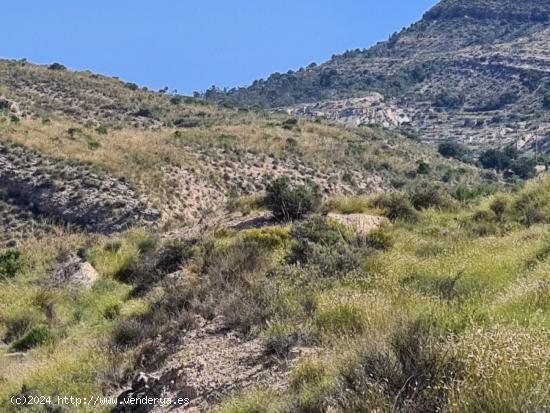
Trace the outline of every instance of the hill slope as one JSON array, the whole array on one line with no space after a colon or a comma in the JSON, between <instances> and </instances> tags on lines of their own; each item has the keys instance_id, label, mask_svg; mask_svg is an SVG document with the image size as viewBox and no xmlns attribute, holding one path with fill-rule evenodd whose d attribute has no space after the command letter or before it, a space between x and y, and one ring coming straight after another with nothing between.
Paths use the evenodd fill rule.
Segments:
<instances>
[{"instance_id":1,"label":"hill slope","mask_svg":"<svg viewBox=\"0 0 550 413\"><path fill-rule=\"evenodd\" d=\"M6 103L0 113L0 194L5 202L32 213L39 220L48 220L106 233L135 225L150 224L184 226L211 224L224 215L229 202L242 196L257 195L277 176L288 175L295 182L311 182L317 184L326 195L365 194L417 185L421 181L436 181L452 190L461 186L472 187L489 182L475 167L441 157L434 150L397 134L380 128L365 128L352 130L275 115L217 107L198 100L137 89L116 79L91 74L52 69L23 62L0 61L0 98ZM417 174L419 162L428 164L430 170Z\"/></svg>"},{"instance_id":2,"label":"hill slope","mask_svg":"<svg viewBox=\"0 0 550 413\"><path fill-rule=\"evenodd\" d=\"M328 62L285 74L274 74L267 79L257 81L247 88L232 89L226 93L215 90L206 91L206 99L243 106L278 107L291 107L295 113L313 116L322 116L354 124L380 123L380 117L371 113L376 110L387 109L392 115L396 106L403 114L400 119L390 122L391 126L409 128L429 140L456 140L482 146L517 142L520 147L531 149L538 140L541 147L546 147L550 125L550 3L542 0L515 2L508 0L481 1L477 0L458 1L444 0L427 12L419 22L369 49L350 51L334 57ZM374 92L381 93L385 99L373 103L348 99L369 96Z\"/></svg>"},{"instance_id":3,"label":"hill slope","mask_svg":"<svg viewBox=\"0 0 550 413\"><path fill-rule=\"evenodd\" d=\"M111 78L10 61L0 61L2 103L0 122L0 411L19 412L13 398L39 397L49 405L38 411L112 412L117 396L188 398L189 406L120 405L113 411L261 412L438 411L460 412L547 411L550 405L547 389L550 361L546 348L550 323L549 180L543 178L511 194L484 195L503 186L498 175L439 155L433 147L378 126L351 128L274 113L224 108L193 99L150 92ZM318 212L287 223L275 220L266 208L311 203L319 203ZM267 184L284 175L295 189L270 192L270 202L262 202ZM98 397L113 397L96 405L69 406L57 397L85 397L91 404ZM312 191L297 184L317 184L323 200Z\"/></svg>"}]
</instances>

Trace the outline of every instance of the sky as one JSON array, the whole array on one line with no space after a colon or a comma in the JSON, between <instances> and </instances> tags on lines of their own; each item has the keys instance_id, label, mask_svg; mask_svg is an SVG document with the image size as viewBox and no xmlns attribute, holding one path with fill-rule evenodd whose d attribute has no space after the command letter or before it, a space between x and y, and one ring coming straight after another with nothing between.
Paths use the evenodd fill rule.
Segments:
<instances>
[{"instance_id":1,"label":"sky","mask_svg":"<svg viewBox=\"0 0 550 413\"><path fill-rule=\"evenodd\" d=\"M186 94L204 90L213 85L222 87L246 86L256 79L268 77L271 73L298 69L313 62L321 63L348 49L366 48L419 19L425 11L435 4L436 0L143 0L17 0L4 2L0 16L0 57L14 59L26 58L29 62L45 64L59 62L74 70L87 70L111 76L157 90L164 87Z\"/></svg>"}]
</instances>

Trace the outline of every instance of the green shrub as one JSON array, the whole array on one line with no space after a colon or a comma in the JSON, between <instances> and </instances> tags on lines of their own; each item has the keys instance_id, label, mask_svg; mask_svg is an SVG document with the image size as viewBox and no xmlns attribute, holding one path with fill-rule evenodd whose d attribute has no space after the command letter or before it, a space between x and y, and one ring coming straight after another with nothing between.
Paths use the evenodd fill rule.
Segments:
<instances>
[{"instance_id":1,"label":"green shrub","mask_svg":"<svg viewBox=\"0 0 550 413\"><path fill-rule=\"evenodd\" d=\"M158 249L146 239L140 247L146 249L139 254L132 258L130 262L119 271L116 275L119 280L134 285L133 295L140 295L145 293L151 289L156 283L162 280L165 276L178 270L185 260L193 255L193 243L177 240L167 242Z\"/></svg>"},{"instance_id":2,"label":"green shrub","mask_svg":"<svg viewBox=\"0 0 550 413\"><path fill-rule=\"evenodd\" d=\"M82 131L80 128L72 127L68 129L67 132L70 137L73 138L77 135L83 132Z\"/></svg>"},{"instance_id":3,"label":"green shrub","mask_svg":"<svg viewBox=\"0 0 550 413\"><path fill-rule=\"evenodd\" d=\"M275 355L278 357L284 357L288 356L293 347L299 342L299 335L296 333L287 331L283 326L276 325L271 328L264 342L265 350L266 354L271 355Z\"/></svg>"},{"instance_id":4,"label":"green shrub","mask_svg":"<svg viewBox=\"0 0 550 413\"><path fill-rule=\"evenodd\" d=\"M156 247L156 242L154 239L150 238L146 238L138 243L138 247L141 252L148 252L153 251Z\"/></svg>"},{"instance_id":5,"label":"green shrub","mask_svg":"<svg viewBox=\"0 0 550 413\"><path fill-rule=\"evenodd\" d=\"M434 106L438 107L449 108L460 108L464 103L466 97L462 94L457 94L445 89L439 92L435 97L433 102Z\"/></svg>"},{"instance_id":6,"label":"green shrub","mask_svg":"<svg viewBox=\"0 0 550 413\"><path fill-rule=\"evenodd\" d=\"M103 135L107 135L108 133L108 129L104 126L100 126L96 128L96 132L99 134Z\"/></svg>"},{"instance_id":7,"label":"green shrub","mask_svg":"<svg viewBox=\"0 0 550 413\"><path fill-rule=\"evenodd\" d=\"M373 206L383 210L386 217L393 221L402 220L406 222L413 223L418 220L418 215L412 205L410 200L406 195L398 193L392 194L381 194L373 200Z\"/></svg>"},{"instance_id":8,"label":"green shrub","mask_svg":"<svg viewBox=\"0 0 550 413\"><path fill-rule=\"evenodd\" d=\"M410 196L411 202L415 209L420 210L431 208L452 209L456 207L455 203L456 203L446 191L434 185L424 185L416 188Z\"/></svg>"},{"instance_id":9,"label":"green shrub","mask_svg":"<svg viewBox=\"0 0 550 413\"><path fill-rule=\"evenodd\" d=\"M294 118L290 118L286 120L281 124L281 125L283 129L291 130L296 127L298 123L298 119Z\"/></svg>"},{"instance_id":10,"label":"green shrub","mask_svg":"<svg viewBox=\"0 0 550 413\"><path fill-rule=\"evenodd\" d=\"M105 309L103 314L105 318L109 320L113 320L119 317L121 312L121 309L120 304L114 304L109 306Z\"/></svg>"},{"instance_id":11,"label":"green shrub","mask_svg":"<svg viewBox=\"0 0 550 413\"><path fill-rule=\"evenodd\" d=\"M427 175L431 172L431 168L429 164L423 161L418 161L417 164L417 168L416 172L421 175Z\"/></svg>"},{"instance_id":12,"label":"green shrub","mask_svg":"<svg viewBox=\"0 0 550 413\"><path fill-rule=\"evenodd\" d=\"M267 250L269 251L284 247L290 239L288 229L284 227L262 227L264 228L251 229L246 231L243 236L243 243L254 246L261 250Z\"/></svg>"},{"instance_id":13,"label":"green shrub","mask_svg":"<svg viewBox=\"0 0 550 413\"><path fill-rule=\"evenodd\" d=\"M383 228L379 228L372 231L367 235L366 240L367 245L372 248L378 250L386 250L390 249L393 245L393 237L391 233L387 230Z\"/></svg>"},{"instance_id":14,"label":"green shrub","mask_svg":"<svg viewBox=\"0 0 550 413\"><path fill-rule=\"evenodd\" d=\"M321 202L321 197L316 187L305 185L291 187L290 182L288 177L282 177L267 186L267 193L264 201L264 205L271 210L276 219L284 221L290 221L302 218L306 214L314 212L319 209Z\"/></svg>"},{"instance_id":15,"label":"green shrub","mask_svg":"<svg viewBox=\"0 0 550 413\"><path fill-rule=\"evenodd\" d=\"M348 214L365 213L369 208L369 201L367 197L337 197L331 199L325 204L323 208L324 210L336 212L344 214Z\"/></svg>"},{"instance_id":16,"label":"green shrub","mask_svg":"<svg viewBox=\"0 0 550 413\"><path fill-rule=\"evenodd\" d=\"M521 157L512 163L511 168L514 174L522 179L529 179L533 178L536 174L536 164L535 160L531 158Z\"/></svg>"},{"instance_id":17,"label":"green shrub","mask_svg":"<svg viewBox=\"0 0 550 413\"><path fill-rule=\"evenodd\" d=\"M50 330L47 326L43 325L39 325L32 328L22 337L13 344L13 348L18 351L26 351L41 345L47 344L52 342L54 337Z\"/></svg>"},{"instance_id":18,"label":"green shrub","mask_svg":"<svg viewBox=\"0 0 550 413\"><path fill-rule=\"evenodd\" d=\"M443 157L447 158L451 158L459 160L463 159L467 151L465 146L458 143L450 142L445 142L438 145L438 151Z\"/></svg>"},{"instance_id":19,"label":"green shrub","mask_svg":"<svg viewBox=\"0 0 550 413\"><path fill-rule=\"evenodd\" d=\"M49 71L50 70L59 71L65 71L66 69L67 68L63 65L59 63L55 62L48 66Z\"/></svg>"},{"instance_id":20,"label":"green shrub","mask_svg":"<svg viewBox=\"0 0 550 413\"><path fill-rule=\"evenodd\" d=\"M508 205L508 201L505 197L499 196L501 197L496 197L491 203L489 207L493 212L495 215L498 221L501 221L506 210Z\"/></svg>"},{"instance_id":21,"label":"green shrub","mask_svg":"<svg viewBox=\"0 0 550 413\"><path fill-rule=\"evenodd\" d=\"M0 278L3 277L11 278L15 276L22 268L23 264L20 251L16 250L8 250L0 254Z\"/></svg>"},{"instance_id":22,"label":"green shrub","mask_svg":"<svg viewBox=\"0 0 550 413\"><path fill-rule=\"evenodd\" d=\"M117 324L113 333L113 341L116 347L125 350L136 346L142 343L145 339L149 337L150 330L150 326L136 319L128 319L121 321Z\"/></svg>"},{"instance_id":23,"label":"green shrub","mask_svg":"<svg viewBox=\"0 0 550 413\"><path fill-rule=\"evenodd\" d=\"M105 251L109 252L114 253L118 252L121 248L122 246L122 242L119 240L115 240L110 240L107 242L105 244L103 248Z\"/></svg>"},{"instance_id":24,"label":"green shrub","mask_svg":"<svg viewBox=\"0 0 550 413\"><path fill-rule=\"evenodd\" d=\"M174 105L178 105L182 103L183 101L183 96L179 95L176 95L170 98L170 103Z\"/></svg>"},{"instance_id":25,"label":"green shrub","mask_svg":"<svg viewBox=\"0 0 550 413\"><path fill-rule=\"evenodd\" d=\"M462 365L440 348L431 336L429 327L423 322L417 322L394 333L389 344L389 352L375 347L361 350L357 361L344 369L339 379L340 384L336 399L342 411L364 412L377 411L412 412L435 412L444 411L449 401L452 386L462 375Z\"/></svg>"},{"instance_id":26,"label":"green shrub","mask_svg":"<svg viewBox=\"0 0 550 413\"><path fill-rule=\"evenodd\" d=\"M29 314L21 314L14 317L5 320L5 331L3 339L5 343L10 343L14 341L18 340L26 334L31 328L35 322L35 319Z\"/></svg>"},{"instance_id":27,"label":"green shrub","mask_svg":"<svg viewBox=\"0 0 550 413\"><path fill-rule=\"evenodd\" d=\"M362 332L365 326L365 315L362 308L352 303L338 303L317 310L314 320L315 326L319 332L333 334L337 333L342 334L356 334Z\"/></svg>"},{"instance_id":28,"label":"green shrub","mask_svg":"<svg viewBox=\"0 0 550 413\"><path fill-rule=\"evenodd\" d=\"M98 141L94 139L88 139L87 144L89 149L92 150L96 150L100 148L101 147L101 143Z\"/></svg>"},{"instance_id":29,"label":"green shrub","mask_svg":"<svg viewBox=\"0 0 550 413\"><path fill-rule=\"evenodd\" d=\"M128 89L133 91L137 91L139 88L140 87L136 84L131 82L128 82L123 85Z\"/></svg>"},{"instance_id":30,"label":"green shrub","mask_svg":"<svg viewBox=\"0 0 550 413\"><path fill-rule=\"evenodd\" d=\"M515 174L523 179L527 179L535 175L535 162L531 159L523 157L518 159L518 151L514 146L510 146L503 150L489 149L481 153L479 157L479 160L482 166L487 169L494 169L498 171L504 171L510 168Z\"/></svg>"},{"instance_id":31,"label":"green shrub","mask_svg":"<svg viewBox=\"0 0 550 413\"><path fill-rule=\"evenodd\" d=\"M545 222L547 218L546 214L543 212L541 203L545 201L538 198L537 194L531 191L521 193L512 205L513 212L517 220L522 224L528 226L528 227L538 223Z\"/></svg>"},{"instance_id":32,"label":"green shrub","mask_svg":"<svg viewBox=\"0 0 550 413\"><path fill-rule=\"evenodd\" d=\"M291 233L295 241L286 260L291 264L296 264L314 266L325 276L333 276L339 274L348 272L359 267L359 254L358 247L359 239L355 237L346 227L338 223L322 217L315 217L297 225L292 229Z\"/></svg>"},{"instance_id":33,"label":"green shrub","mask_svg":"<svg viewBox=\"0 0 550 413\"><path fill-rule=\"evenodd\" d=\"M463 202L469 201L485 196L492 194L494 192L494 188L486 185L469 186L463 185L459 185L456 189L452 195L456 200Z\"/></svg>"}]
</instances>

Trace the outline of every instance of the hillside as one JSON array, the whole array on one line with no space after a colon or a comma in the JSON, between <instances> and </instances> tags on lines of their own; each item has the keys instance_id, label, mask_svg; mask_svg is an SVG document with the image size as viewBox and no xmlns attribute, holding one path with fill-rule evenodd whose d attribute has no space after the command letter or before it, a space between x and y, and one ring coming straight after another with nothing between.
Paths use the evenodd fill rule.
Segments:
<instances>
[{"instance_id":1,"label":"hillside","mask_svg":"<svg viewBox=\"0 0 550 413\"><path fill-rule=\"evenodd\" d=\"M0 224L0 412L294 412L480 412L542 412L550 410L548 341L550 328L549 271L550 181L544 175L528 182L438 154L436 148L377 124L351 128L320 119L308 120L283 113L217 106L198 99L153 92L113 78L51 66L0 60ZM136 405L135 398L171 398L174 404ZM64 396L80 398L80 405L63 403ZM37 398L48 406L29 404ZM16 407L13 400L27 401Z\"/></svg>"},{"instance_id":2,"label":"hillside","mask_svg":"<svg viewBox=\"0 0 550 413\"><path fill-rule=\"evenodd\" d=\"M550 4L543 0L515 2L507 0L484 1L474 0L461 1L443 0L425 14L420 21L367 50L352 50L336 56L325 63L282 74L277 73L264 80L255 81L250 87L230 90L226 93L214 89L206 92L205 97L209 100L237 105L270 108L286 107L293 113L310 117L324 117L350 124L386 123L391 127L417 132L423 139L433 141L449 140L467 143L475 147L500 146L515 142L523 150L547 149L550 124ZM384 99L355 99L374 96L379 92Z\"/></svg>"},{"instance_id":3,"label":"hillside","mask_svg":"<svg viewBox=\"0 0 550 413\"><path fill-rule=\"evenodd\" d=\"M453 191L459 188L475 190L480 185L497 183L498 179L471 166L439 156L433 148L428 148L395 133L377 127L352 130L275 115L215 107L194 99L167 95L139 89L117 80L92 74L50 69L23 62L1 61L0 69L4 74L0 79L1 99L9 103L2 113L0 127L0 192L4 202L31 212L36 218L105 233L137 225L180 226L213 225L226 214L226 207L231 200L259 194L269 181L286 174L296 182L313 182L327 195L360 195L401 188L410 188L424 181L435 181ZM417 174L419 163L426 163L429 169Z\"/></svg>"}]
</instances>

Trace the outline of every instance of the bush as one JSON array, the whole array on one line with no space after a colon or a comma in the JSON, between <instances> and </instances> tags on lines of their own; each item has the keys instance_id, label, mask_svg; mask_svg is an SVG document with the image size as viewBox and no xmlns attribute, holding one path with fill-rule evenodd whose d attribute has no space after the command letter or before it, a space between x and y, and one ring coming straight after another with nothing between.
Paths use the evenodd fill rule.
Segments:
<instances>
[{"instance_id":1,"label":"bush","mask_svg":"<svg viewBox=\"0 0 550 413\"><path fill-rule=\"evenodd\" d=\"M416 188L410 197L412 204L416 210L421 210L430 208L451 209L455 208L455 203L449 194L443 190L435 186L429 185Z\"/></svg>"},{"instance_id":2,"label":"bush","mask_svg":"<svg viewBox=\"0 0 550 413\"><path fill-rule=\"evenodd\" d=\"M60 71L65 71L66 69L66 67L65 66L61 64L56 62L57 63L52 63L48 68L49 70Z\"/></svg>"},{"instance_id":3,"label":"bush","mask_svg":"<svg viewBox=\"0 0 550 413\"><path fill-rule=\"evenodd\" d=\"M96 128L96 132L99 134L105 135L108 134L108 129L104 126L98 126L100 127Z\"/></svg>"},{"instance_id":4,"label":"bush","mask_svg":"<svg viewBox=\"0 0 550 413\"><path fill-rule=\"evenodd\" d=\"M398 193L393 194L382 194L373 200L373 206L380 209L384 210L384 215L392 221L401 220L406 222L413 223L417 221L418 215L412 205L410 200L406 195Z\"/></svg>"},{"instance_id":5,"label":"bush","mask_svg":"<svg viewBox=\"0 0 550 413\"><path fill-rule=\"evenodd\" d=\"M462 202L469 201L492 194L494 192L494 188L486 185L481 185L470 187L471 186L460 185L456 189L452 195L455 199Z\"/></svg>"},{"instance_id":6,"label":"bush","mask_svg":"<svg viewBox=\"0 0 550 413\"><path fill-rule=\"evenodd\" d=\"M393 238L392 234L383 228L379 228L372 231L367 235L366 240L367 245L372 248L378 250L386 250L390 249L393 245Z\"/></svg>"},{"instance_id":7,"label":"bush","mask_svg":"<svg viewBox=\"0 0 550 413\"><path fill-rule=\"evenodd\" d=\"M347 228L340 224L322 217L315 217L312 219L304 222L294 227L291 233L295 240L287 260L291 264L297 264L315 266L324 276L333 276L340 273L345 273L350 271L359 267L359 261L358 252L355 247L359 241Z\"/></svg>"},{"instance_id":8,"label":"bush","mask_svg":"<svg viewBox=\"0 0 550 413\"><path fill-rule=\"evenodd\" d=\"M179 95L176 95L170 98L170 103L174 105L178 105L182 103L183 101L183 96Z\"/></svg>"},{"instance_id":9,"label":"bush","mask_svg":"<svg viewBox=\"0 0 550 413\"><path fill-rule=\"evenodd\" d=\"M278 357L287 357L294 346L301 340L297 333L289 332L283 327L276 325L270 329L269 334L265 340L264 345L266 354L270 355L274 355Z\"/></svg>"},{"instance_id":10,"label":"bush","mask_svg":"<svg viewBox=\"0 0 550 413\"><path fill-rule=\"evenodd\" d=\"M129 264L124 267L118 272L117 277L120 281L132 284L135 286L133 294L138 295L145 293L157 283L162 280L165 276L178 270L185 260L191 257L193 253L193 243L177 240L166 243L160 248L155 248L154 242L148 239L140 243L140 248L145 248L135 257L133 257Z\"/></svg>"},{"instance_id":11,"label":"bush","mask_svg":"<svg viewBox=\"0 0 550 413\"><path fill-rule=\"evenodd\" d=\"M511 168L518 176L527 176L532 172L534 176L534 162L532 163L525 158L518 159L518 151L514 146L510 146L501 152L501 150L491 149L485 151L480 154L479 159L482 166L487 169L494 169L498 171L503 171Z\"/></svg>"},{"instance_id":12,"label":"bush","mask_svg":"<svg viewBox=\"0 0 550 413\"><path fill-rule=\"evenodd\" d=\"M489 206L495 215L498 221L501 221L506 210L507 209L508 201L506 198L502 197L496 197Z\"/></svg>"},{"instance_id":13,"label":"bush","mask_svg":"<svg viewBox=\"0 0 550 413\"><path fill-rule=\"evenodd\" d=\"M546 199L540 198L534 189L520 194L513 204L512 208L514 216L522 224L529 227L538 223L546 222L548 217L543 210L543 207L546 203Z\"/></svg>"},{"instance_id":14,"label":"bush","mask_svg":"<svg viewBox=\"0 0 550 413\"><path fill-rule=\"evenodd\" d=\"M291 130L295 128L298 124L298 119L294 118L290 118L290 119L285 120L281 125L283 129Z\"/></svg>"},{"instance_id":15,"label":"bush","mask_svg":"<svg viewBox=\"0 0 550 413\"><path fill-rule=\"evenodd\" d=\"M550 109L550 94L548 94L543 97L543 108L546 109Z\"/></svg>"},{"instance_id":16,"label":"bush","mask_svg":"<svg viewBox=\"0 0 550 413\"><path fill-rule=\"evenodd\" d=\"M429 164L423 161L418 161L417 164L417 168L416 172L421 175L427 175L430 173L431 169L431 168Z\"/></svg>"},{"instance_id":17,"label":"bush","mask_svg":"<svg viewBox=\"0 0 550 413\"><path fill-rule=\"evenodd\" d=\"M0 277L6 277L10 278L14 277L19 270L24 266L21 259L21 255L20 251L16 250L8 250L5 252L0 254Z\"/></svg>"},{"instance_id":18,"label":"bush","mask_svg":"<svg viewBox=\"0 0 550 413\"><path fill-rule=\"evenodd\" d=\"M287 245L290 237L289 236L288 229L284 227L264 227L262 228L256 228L248 230L244 233L242 240L243 244L257 248L261 251L271 251L283 248Z\"/></svg>"},{"instance_id":19,"label":"bush","mask_svg":"<svg viewBox=\"0 0 550 413\"><path fill-rule=\"evenodd\" d=\"M437 94L434 100L434 106L438 107L447 108L457 108L461 107L464 103L465 99L464 95L460 94L455 94L448 90L444 90Z\"/></svg>"},{"instance_id":20,"label":"bush","mask_svg":"<svg viewBox=\"0 0 550 413\"><path fill-rule=\"evenodd\" d=\"M151 109L147 108L142 108L140 109L134 113L134 116L141 117L145 117L149 118L153 117L153 113L152 113Z\"/></svg>"},{"instance_id":21,"label":"bush","mask_svg":"<svg viewBox=\"0 0 550 413\"><path fill-rule=\"evenodd\" d=\"M389 352L375 347L360 351L359 360L350 366L341 373L339 390L336 398L342 411L366 412L373 411L419 412L436 412L445 410L453 383L462 376L462 366L444 350L439 348L430 335L430 329L422 322L416 322L394 334L389 343Z\"/></svg>"},{"instance_id":22,"label":"bush","mask_svg":"<svg viewBox=\"0 0 550 413\"><path fill-rule=\"evenodd\" d=\"M18 351L26 351L38 346L45 344L51 343L53 340L53 335L48 327L44 325L40 325L32 328L22 337L13 344L13 348Z\"/></svg>"},{"instance_id":23,"label":"bush","mask_svg":"<svg viewBox=\"0 0 550 413\"><path fill-rule=\"evenodd\" d=\"M271 210L275 218L286 222L302 218L306 214L314 212L319 209L321 202L321 197L316 187L312 187L307 185L302 185L291 188L288 177L282 177L267 186L267 194L264 200L264 205Z\"/></svg>"},{"instance_id":24,"label":"bush","mask_svg":"<svg viewBox=\"0 0 550 413\"><path fill-rule=\"evenodd\" d=\"M451 158L459 160L463 159L467 151L464 145L450 142L447 142L439 144L438 149L439 154L446 158Z\"/></svg>"},{"instance_id":25,"label":"bush","mask_svg":"<svg viewBox=\"0 0 550 413\"><path fill-rule=\"evenodd\" d=\"M512 163L511 168L515 175L523 179L529 179L533 178L536 174L536 164L535 160L529 158L523 157Z\"/></svg>"},{"instance_id":26,"label":"bush","mask_svg":"<svg viewBox=\"0 0 550 413\"><path fill-rule=\"evenodd\" d=\"M314 321L317 331L321 333L335 334L355 334L360 333L364 330L365 324L365 315L363 309L359 306L353 303L338 303L323 308L317 309Z\"/></svg>"},{"instance_id":27,"label":"bush","mask_svg":"<svg viewBox=\"0 0 550 413\"><path fill-rule=\"evenodd\" d=\"M18 340L26 334L31 328L34 323L34 319L31 315L27 314L22 314L12 318L8 318L5 322L5 331L3 339L5 343L10 343L14 341Z\"/></svg>"},{"instance_id":28,"label":"bush","mask_svg":"<svg viewBox=\"0 0 550 413\"><path fill-rule=\"evenodd\" d=\"M122 349L128 349L136 346L142 343L145 339L149 337L149 329L147 324L143 323L136 319L129 319L121 321L117 324L113 333L113 341L116 346Z\"/></svg>"}]
</instances>

